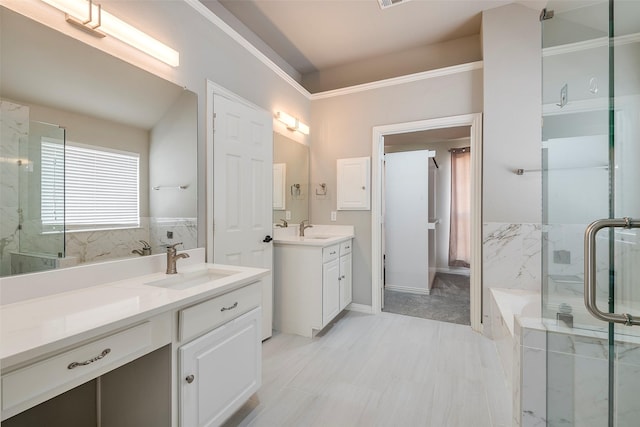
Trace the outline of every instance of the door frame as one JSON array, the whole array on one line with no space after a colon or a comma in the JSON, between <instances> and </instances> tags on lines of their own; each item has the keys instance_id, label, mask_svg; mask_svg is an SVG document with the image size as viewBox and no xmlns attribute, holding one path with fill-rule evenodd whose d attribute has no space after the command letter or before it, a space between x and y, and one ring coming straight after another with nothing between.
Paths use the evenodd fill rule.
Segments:
<instances>
[{"instance_id":1,"label":"door frame","mask_svg":"<svg viewBox=\"0 0 640 427\"><path fill-rule=\"evenodd\" d=\"M470 126L471 164L471 218L470 231L471 235L470 292L470 320L472 329L482 333L482 112L470 114L398 123L373 127L372 138L372 204L371 208L372 222L371 234L372 238L372 312L376 314L380 313L383 288L382 231L383 220L382 215L382 179L384 152L384 137L387 135L462 126Z\"/></svg>"}]
</instances>

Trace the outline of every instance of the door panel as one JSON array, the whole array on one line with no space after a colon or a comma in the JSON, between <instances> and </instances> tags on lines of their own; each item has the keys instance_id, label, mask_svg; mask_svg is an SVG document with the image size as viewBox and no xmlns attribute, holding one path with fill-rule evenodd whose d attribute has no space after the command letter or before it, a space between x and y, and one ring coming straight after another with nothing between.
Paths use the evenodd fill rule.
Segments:
<instances>
[{"instance_id":1,"label":"door panel","mask_svg":"<svg viewBox=\"0 0 640 427\"><path fill-rule=\"evenodd\" d=\"M271 241L265 241L265 236L272 235L272 119L269 113L219 95L214 95L215 126L214 141L214 170L213 179L214 193L213 210L214 214L213 257L214 262L228 264L272 269L273 250ZM263 338L271 337L272 295L272 275L262 278L263 286Z\"/></svg>"},{"instance_id":2,"label":"door panel","mask_svg":"<svg viewBox=\"0 0 640 427\"><path fill-rule=\"evenodd\" d=\"M429 221L428 213L429 205L429 173L430 151L411 151L385 154L385 285L389 288L424 293L428 293L430 288L429 277L428 235Z\"/></svg>"}]
</instances>

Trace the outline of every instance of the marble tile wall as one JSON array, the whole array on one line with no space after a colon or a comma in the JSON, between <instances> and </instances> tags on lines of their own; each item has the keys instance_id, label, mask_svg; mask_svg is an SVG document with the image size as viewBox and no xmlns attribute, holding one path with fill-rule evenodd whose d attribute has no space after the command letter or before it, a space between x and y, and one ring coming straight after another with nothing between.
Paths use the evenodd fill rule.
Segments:
<instances>
[{"instance_id":1,"label":"marble tile wall","mask_svg":"<svg viewBox=\"0 0 640 427\"><path fill-rule=\"evenodd\" d=\"M182 242L182 248L197 248L197 218L150 218L150 234L149 241L155 253L164 252L167 245Z\"/></svg>"},{"instance_id":2,"label":"marble tile wall","mask_svg":"<svg viewBox=\"0 0 640 427\"><path fill-rule=\"evenodd\" d=\"M489 288L496 287L541 291L541 228L539 224L487 223L483 223L483 230L483 307L487 308L491 305ZM486 309L482 319L488 329L491 329L491 318Z\"/></svg>"},{"instance_id":3,"label":"marble tile wall","mask_svg":"<svg viewBox=\"0 0 640 427\"><path fill-rule=\"evenodd\" d=\"M0 223L0 277L10 273L11 264L10 254L19 248L18 234L19 214L19 186L18 161L20 157L20 145L28 143L29 123L29 108L0 99L0 215L2 219Z\"/></svg>"}]
</instances>

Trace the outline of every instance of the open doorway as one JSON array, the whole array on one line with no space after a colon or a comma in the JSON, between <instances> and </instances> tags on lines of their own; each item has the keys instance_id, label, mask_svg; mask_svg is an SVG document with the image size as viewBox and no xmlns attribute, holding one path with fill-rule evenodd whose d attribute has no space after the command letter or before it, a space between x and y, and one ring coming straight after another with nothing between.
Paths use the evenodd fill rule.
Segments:
<instances>
[{"instance_id":1,"label":"open doorway","mask_svg":"<svg viewBox=\"0 0 640 427\"><path fill-rule=\"evenodd\" d=\"M470 325L470 127L461 126L388 135L384 136L383 213L383 311L447 322Z\"/></svg>"},{"instance_id":2,"label":"open doorway","mask_svg":"<svg viewBox=\"0 0 640 427\"><path fill-rule=\"evenodd\" d=\"M481 251L482 247L482 220L481 215L482 193L482 113L463 115L378 126L373 128L372 149L372 281L372 313L378 313L382 311L384 295L383 246L384 225L383 208L383 179L384 167L383 163L385 138L393 135L439 129L462 127L469 127L469 145L471 149L471 180L470 247L470 319L471 327L477 331L482 332L482 287L481 283L482 271Z\"/></svg>"}]
</instances>

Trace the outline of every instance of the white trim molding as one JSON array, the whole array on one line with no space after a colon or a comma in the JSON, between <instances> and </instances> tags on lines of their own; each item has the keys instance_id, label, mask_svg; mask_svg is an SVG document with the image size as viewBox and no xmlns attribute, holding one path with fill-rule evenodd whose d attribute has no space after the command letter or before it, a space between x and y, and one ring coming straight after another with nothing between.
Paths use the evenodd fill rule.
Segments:
<instances>
[{"instance_id":1,"label":"white trim molding","mask_svg":"<svg viewBox=\"0 0 640 427\"><path fill-rule=\"evenodd\" d=\"M482 113L464 115L377 126L373 127L372 146L372 239L372 313L376 314L381 312L381 302L383 287L382 234L383 221L382 214L382 178L384 151L384 136L394 134L462 126L470 126L471 166L472 187L471 194L471 245L470 290L471 295L470 310L471 327L478 332L482 332L482 153Z\"/></svg>"},{"instance_id":2,"label":"white trim molding","mask_svg":"<svg viewBox=\"0 0 640 427\"><path fill-rule=\"evenodd\" d=\"M359 304L355 303L352 303L347 306L347 310L357 312L368 314L372 314L373 312L372 307L368 305Z\"/></svg>"},{"instance_id":3,"label":"white trim molding","mask_svg":"<svg viewBox=\"0 0 640 427\"><path fill-rule=\"evenodd\" d=\"M386 284L385 287L386 290L395 291L414 294L421 295L429 295L430 293L430 289L420 288L401 286L396 286L388 284Z\"/></svg>"},{"instance_id":4,"label":"white trim molding","mask_svg":"<svg viewBox=\"0 0 640 427\"><path fill-rule=\"evenodd\" d=\"M483 60L474 62L457 65L401 76L352 86L313 94L309 95L311 100L317 100L346 95L376 89L382 88L435 78L482 69L483 67Z\"/></svg>"}]
</instances>

